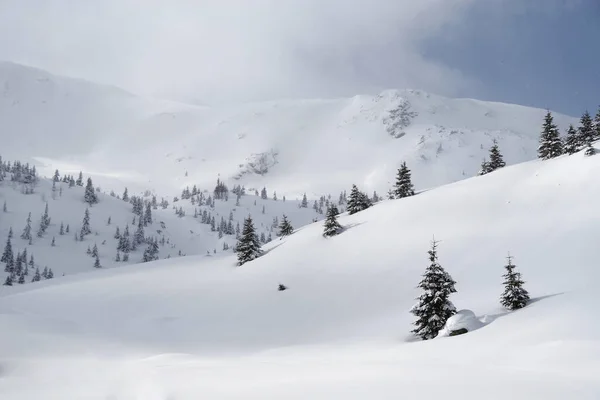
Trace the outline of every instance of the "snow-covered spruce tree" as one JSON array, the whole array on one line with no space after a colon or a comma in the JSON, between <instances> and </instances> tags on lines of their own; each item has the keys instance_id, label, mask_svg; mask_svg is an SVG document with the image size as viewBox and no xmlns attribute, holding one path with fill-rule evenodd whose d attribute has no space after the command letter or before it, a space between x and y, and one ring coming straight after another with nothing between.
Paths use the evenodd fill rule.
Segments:
<instances>
[{"instance_id":1,"label":"snow-covered spruce tree","mask_svg":"<svg viewBox=\"0 0 600 400\"><path fill-rule=\"evenodd\" d=\"M87 235L91 234L90 219L90 215L89 210L87 207L84 214L84 216L81 230L80 237L81 238Z\"/></svg>"},{"instance_id":2,"label":"snow-covered spruce tree","mask_svg":"<svg viewBox=\"0 0 600 400\"><path fill-rule=\"evenodd\" d=\"M515 271L516 266L512 262L512 257L508 254L507 261L508 259L507 265L505 265L506 272L503 276L505 282L503 282L505 289L500 299L501 305L511 310L519 309L525 307L530 298L528 292L523 287L524 282L521 278L521 274Z\"/></svg>"},{"instance_id":3,"label":"snow-covered spruce tree","mask_svg":"<svg viewBox=\"0 0 600 400\"><path fill-rule=\"evenodd\" d=\"M302 201L300 206L302 207L300 208L308 208L308 203L306 193L304 193Z\"/></svg>"},{"instance_id":4,"label":"snow-covered spruce tree","mask_svg":"<svg viewBox=\"0 0 600 400\"><path fill-rule=\"evenodd\" d=\"M14 270L15 262L14 256L12 248L11 239L10 235L9 235L0 261L6 263L5 268L5 272L9 272L10 274Z\"/></svg>"},{"instance_id":5,"label":"snow-covered spruce tree","mask_svg":"<svg viewBox=\"0 0 600 400\"><path fill-rule=\"evenodd\" d=\"M145 213L143 219L144 226L147 226L153 222L152 213L152 207L150 202L148 202L146 206Z\"/></svg>"},{"instance_id":6,"label":"snow-covered spruce tree","mask_svg":"<svg viewBox=\"0 0 600 400\"><path fill-rule=\"evenodd\" d=\"M97 257L98 255L98 248L96 243L95 243L91 251L91 256L93 257Z\"/></svg>"},{"instance_id":7,"label":"snow-covered spruce tree","mask_svg":"<svg viewBox=\"0 0 600 400\"><path fill-rule=\"evenodd\" d=\"M600 107L599 107L594 119L595 131L595 140L600 140Z\"/></svg>"},{"instance_id":8,"label":"snow-covered spruce tree","mask_svg":"<svg viewBox=\"0 0 600 400\"><path fill-rule=\"evenodd\" d=\"M12 286L13 284L12 276L10 275L8 275L5 280L5 281L3 285L6 286Z\"/></svg>"},{"instance_id":9,"label":"snow-covered spruce tree","mask_svg":"<svg viewBox=\"0 0 600 400\"><path fill-rule=\"evenodd\" d=\"M326 217L324 224L324 230L323 234L325 237L329 237L337 235L342 229L342 227L337 220L338 210L333 202L327 210Z\"/></svg>"},{"instance_id":10,"label":"snow-covered spruce tree","mask_svg":"<svg viewBox=\"0 0 600 400\"><path fill-rule=\"evenodd\" d=\"M126 202L130 201L129 200L128 190L126 186L125 188L122 196L122 200Z\"/></svg>"},{"instance_id":11,"label":"snow-covered spruce tree","mask_svg":"<svg viewBox=\"0 0 600 400\"><path fill-rule=\"evenodd\" d=\"M504 162L503 157L499 150L498 145L496 140L494 138L493 143L493 144L489 151L489 155L490 159L489 166L492 171L505 167L506 163Z\"/></svg>"},{"instance_id":12,"label":"snow-covered spruce tree","mask_svg":"<svg viewBox=\"0 0 600 400\"><path fill-rule=\"evenodd\" d=\"M84 201L87 203L91 206L94 204L98 203L98 199L95 191L92 182L91 178L88 178L85 190L84 197Z\"/></svg>"},{"instance_id":13,"label":"snow-covered spruce tree","mask_svg":"<svg viewBox=\"0 0 600 400\"><path fill-rule=\"evenodd\" d=\"M456 313L456 308L449 299L450 294L455 293L455 282L452 278L442 267L438 262L437 249L437 242L433 240L431 249L428 251L430 264L426 270L421 281L418 286L423 292L418 299L418 303L411 308L410 312L415 315L417 319L414 324L416 327L412 332L424 340L433 339L443 327L448 319Z\"/></svg>"},{"instance_id":14,"label":"snow-covered spruce tree","mask_svg":"<svg viewBox=\"0 0 600 400\"><path fill-rule=\"evenodd\" d=\"M21 233L21 238L25 240L30 240L32 239L31 232L31 212L30 212L26 221L26 226L24 229L22 235Z\"/></svg>"},{"instance_id":15,"label":"snow-covered spruce tree","mask_svg":"<svg viewBox=\"0 0 600 400\"><path fill-rule=\"evenodd\" d=\"M256 231L251 216L249 216L244 221L242 232L236 246L237 250L238 266L240 266L259 257L262 253Z\"/></svg>"},{"instance_id":16,"label":"snow-covered spruce tree","mask_svg":"<svg viewBox=\"0 0 600 400\"><path fill-rule=\"evenodd\" d=\"M566 136L564 140L564 153L571 155L575 153L580 150L579 137L576 129L571 124L567 131Z\"/></svg>"},{"instance_id":17,"label":"snow-covered spruce tree","mask_svg":"<svg viewBox=\"0 0 600 400\"><path fill-rule=\"evenodd\" d=\"M32 282L37 282L41 280L41 275L39 269L40 268L36 268L34 275L32 278Z\"/></svg>"},{"instance_id":18,"label":"snow-covered spruce tree","mask_svg":"<svg viewBox=\"0 0 600 400\"><path fill-rule=\"evenodd\" d=\"M140 245L140 244L144 243L145 239L145 234L144 229L143 218L139 218L138 222L138 226L136 232L134 233L133 242L134 246Z\"/></svg>"},{"instance_id":19,"label":"snow-covered spruce tree","mask_svg":"<svg viewBox=\"0 0 600 400\"><path fill-rule=\"evenodd\" d=\"M413 185L411 179L411 172L408 168L405 161L398 170L395 183L393 192L394 198L398 199L408 197L414 195L414 190Z\"/></svg>"},{"instance_id":20,"label":"snow-covered spruce tree","mask_svg":"<svg viewBox=\"0 0 600 400\"><path fill-rule=\"evenodd\" d=\"M100 261L99 257L100 256L96 255L93 267L96 268L100 268L102 267Z\"/></svg>"},{"instance_id":21,"label":"snow-covered spruce tree","mask_svg":"<svg viewBox=\"0 0 600 400\"><path fill-rule=\"evenodd\" d=\"M557 157L563 154L563 146L557 126L553 123L553 116L549 110L545 116L538 149L538 158L545 160Z\"/></svg>"},{"instance_id":22,"label":"snow-covered spruce tree","mask_svg":"<svg viewBox=\"0 0 600 400\"><path fill-rule=\"evenodd\" d=\"M279 226L279 231L278 236L287 236L292 234L294 230L294 229L290 222L285 214L284 214L282 218L281 224Z\"/></svg>"},{"instance_id":23,"label":"snow-covered spruce tree","mask_svg":"<svg viewBox=\"0 0 600 400\"><path fill-rule=\"evenodd\" d=\"M143 256L142 262L148 262L157 260L160 258L158 257L159 249L158 242L154 239L150 239L148 246L145 250Z\"/></svg>"},{"instance_id":24,"label":"snow-covered spruce tree","mask_svg":"<svg viewBox=\"0 0 600 400\"><path fill-rule=\"evenodd\" d=\"M478 175L484 175L489 173L493 171L492 170L490 166L490 163L484 158L481 165L479 172L478 170Z\"/></svg>"},{"instance_id":25,"label":"snow-covered spruce tree","mask_svg":"<svg viewBox=\"0 0 600 400\"><path fill-rule=\"evenodd\" d=\"M78 177L78 178L75 183L76 183L77 186L83 186L83 176L81 171L80 170Z\"/></svg>"},{"instance_id":26,"label":"snow-covered spruce tree","mask_svg":"<svg viewBox=\"0 0 600 400\"><path fill-rule=\"evenodd\" d=\"M262 191L261 189L261 198L265 200L268 198L266 187L263 187Z\"/></svg>"},{"instance_id":27,"label":"snow-covered spruce tree","mask_svg":"<svg viewBox=\"0 0 600 400\"><path fill-rule=\"evenodd\" d=\"M596 132L593 121L588 111L585 111L580 120L580 125L578 129L578 134L580 146L580 149L590 146L596 139Z\"/></svg>"},{"instance_id":28,"label":"snow-covered spruce tree","mask_svg":"<svg viewBox=\"0 0 600 400\"><path fill-rule=\"evenodd\" d=\"M353 185L348 202L348 206L347 209L350 215L357 213L370 207L371 203L367 195L359 191L356 185Z\"/></svg>"},{"instance_id":29,"label":"snow-covered spruce tree","mask_svg":"<svg viewBox=\"0 0 600 400\"><path fill-rule=\"evenodd\" d=\"M53 182L60 182L60 176L59 171L60 170L56 169L53 177Z\"/></svg>"},{"instance_id":30,"label":"snow-covered spruce tree","mask_svg":"<svg viewBox=\"0 0 600 400\"><path fill-rule=\"evenodd\" d=\"M61 236L65 234L65 231L63 222L62 221L60 227L59 231L59 235L61 235Z\"/></svg>"}]
</instances>

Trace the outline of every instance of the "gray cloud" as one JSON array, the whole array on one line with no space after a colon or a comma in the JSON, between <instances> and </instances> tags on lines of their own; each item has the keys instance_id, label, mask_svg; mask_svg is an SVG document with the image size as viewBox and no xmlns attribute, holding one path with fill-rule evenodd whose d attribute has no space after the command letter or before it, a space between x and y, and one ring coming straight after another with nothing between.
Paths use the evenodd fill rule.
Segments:
<instances>
[{"instance_id":1,"label":"gray cloud","mask_svg":"<svg viewBox=\"0 0 600 400\"><path fill-rule=\"evenodd\" d=\"M417 88L452 96L477 85L461 73L427 59L421 52L421 42L444 33L449 26L459 23L472 0L155 0L5 0L0 2L0 53L6 59L44 68L56 73L112 84L140 93L158 93L179 94L210 102L237 101L285 97L346 95L392 87Z\"/></svg>"}]
</instances>

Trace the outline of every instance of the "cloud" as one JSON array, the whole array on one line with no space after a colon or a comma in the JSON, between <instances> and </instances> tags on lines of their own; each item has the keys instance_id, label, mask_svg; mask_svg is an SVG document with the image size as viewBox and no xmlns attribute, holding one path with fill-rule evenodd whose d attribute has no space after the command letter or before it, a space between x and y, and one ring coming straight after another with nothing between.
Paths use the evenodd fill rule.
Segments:
<instances>
[{"instance_id":1,"label":"cloud","mask_svg":"<svg viewBox=\"0 0 600 400\"><path fill-rule=\"evenodd\" d=\"M392 87L411 87L454 96L478 83L456 71L429 59L422 52L422 42L444 34L444 29L460 22L473 0L172 0L105 0L101 1L53 0L29 2L18 0L0 0L0 52L6 59L48 69L52 72L113 84L140 93L163 93L184 95L210 103L288 97L327 97L369 92Z\"/></svg>"}]
</instances>

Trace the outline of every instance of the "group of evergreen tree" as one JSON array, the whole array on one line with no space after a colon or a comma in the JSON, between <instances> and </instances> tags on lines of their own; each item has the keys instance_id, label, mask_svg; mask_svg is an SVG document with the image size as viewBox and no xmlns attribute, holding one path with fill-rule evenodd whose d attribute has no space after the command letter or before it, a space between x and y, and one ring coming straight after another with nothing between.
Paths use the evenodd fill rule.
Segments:
<instances>
[{"instance_id":1,"label":"group of evergreen tree","mask_svg":"<svg viewBox=\"0 0 600 400\"><path fill-rule=\"evenodd\" d=\"M52 279L54 275L51 269L45 268L43 273L40 275L39 269L35 264L33 254L29 255L26 248L21 252L17 252L16 256L14 255L11 240L13 236L13 231L10 227L7 240L1 257L0 258L0 262L5 263L4 271L8 273L4 283L5 286L11 286L15 283L19 284L23 284L26 282L26 278L29 274L29 270L35 268L35 272L31 282L39 281L42 277L45 279Z\"/></svg>"},{"instance_id":2,"label":"group of evergreen tree","mask_svg":"<svg viewBox=\"0 0 600 400\"><path fill-rule=\"evenodd\" d=\"M560 133L554 122L553 116L549 110L544 118L538 151L538 158L545 160L557 157L563 154L571 155L586 148L587 155L594 154L593 142L600 140L600 108L593 120L588 111L585 111L581 117L579 127L575 128L572 124L568 128L564 139L561 139Z\"/></svg>"},{"instance_id":3,"label":"group of evergreen tree","mask_svg":"<svg viewBox=\"0 0 600 400\"><path fill-rule=\"evenodd\" d=\"M0 155L0 181L3 181L9 177L11 182L16 182L25 185L24 190L25 195L33 193L33 187L38 181L37 171L35 166L30 166L29 163L23 163L19 161L3 161Z\"/></svg>"},{"instance_id":4,"label":"group of evergreen tree","mask_svg":"<svg viewBox=\"0 0 600 400\"><path fill-rule=\"evenodd\" d=\"M480 175L484 175L506 166L499 148L497 141L494 138L493 144L489 151L489 162L485 158L481 164L481 168L478 174Z\"/></svg>"},{"instance_id":5,"label":"group of evergreen tree","mask_svg":"<svg viewBox=\"0 0 600 400\"><path fill-rule=\"evenodd\" d=\"M429 264L418 286L422 290L422 294L417 298L418 302L409 310L418 319L414 322L415 328L412 332L424 340L435 338L446 323L448 319L456 313L456 308L449 299L451 293L456 293L455 282L447 271L438 263L437 246L438 242L433 240L429 252ZM503 276L505 279L503 284L505 289L500 298L501 305L511 310L515 310L525 307L530 299L527 291L523 287L524 283L519 272L515 271L515 266L512 262L512 258L509 254L507 266L505 266L506 272Z\"/></svg>"}]
</instances>

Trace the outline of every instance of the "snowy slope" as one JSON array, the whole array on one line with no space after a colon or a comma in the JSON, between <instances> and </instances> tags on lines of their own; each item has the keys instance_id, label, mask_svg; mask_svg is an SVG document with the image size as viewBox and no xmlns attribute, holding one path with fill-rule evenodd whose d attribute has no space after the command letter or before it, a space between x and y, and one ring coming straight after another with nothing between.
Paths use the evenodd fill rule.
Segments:
<instances>
[{"instance_id":1,"label":"snowy slope","mask_svg":"<svg viewBox=\"0 0 600 400\"><path fill-rule=\"evenodd\" d=\"M354 182L368 192L387 192L399 163L408 161L418 190L474 176L495 137L509 164L535 158L539 131L545 111L520 106L463 99L451 99L413 90L387 91L380 94L328 100L291 100L214 108L195 106L133 96L118 89L52 75L46 72L4 62L0 66L0 87L4 88L0 101L0 139L3 144L2 152L5 158L33 158L47 166L41 171L50 176L56 168L66 173L88 172L102 187L119 190L126 185L138 190L153 189L164 195L173 195L187 185L197 184L205 188L212 186L218 176L230 184L235 179L250 188L266 186L289 198L297 198L305 192L312 198L346 189ZM402 105L406 107L402 126L396 126L388 113ZM575 120L557 114L556 120L562 129Z\"/></svg>"},{"instance_id":2,"label":"snowy slope","mask_svg":"<svg viewBox=\"0 0 600 400\"><path fill-rule=\"evenodd\" d=\"M127 225L132 236L137 229L131 204L105 194L99 193L100 202L90 208L92 233L83 242L75 241L75 234L80 231L85 211L88 206L84 201L84 188L76 186L69 188L67 183L58 183L53 192L51 180L43 179L36 185L34 194L22 194L22 186L8 178L0 183L0 252L4 248L11 226L14 234L12 241L14 255L26 249L29 255L33 254L37 266L41 270L47 266L53 270L55 278L76 273L96 271L93 267L94 261L86 252L88 247L98 246L102 267L107 268L137 263L141 261L146 244L131 254L129 262L115 262L118 240L114 237L117 226L122 233ZM215 201L214 206L191 206L189 200L171 203L168 208L152 210L154 222L145 229L145 236L166 240L160 247L159 258L174 257L181 255L203 255L218 256L224 252L224 243L230 248L226 253L230 255L237 238L233 235L226 235L221 238L207 225L201 223L200 218L194 218L195 210L209 212L219 224L222 216L228 222L231 215L233 226L243 225L243 219L252 214L259 235L276 238L278 228L273 226L273 218L286 214L297 229L323 216L311 208L299 208L299 201L276 201L252 195L241 196L238 207L234 196L227 201ZM52 222L44 236L40 238L35 235L47 202ZM32 244L20 237L30 211L32 215ZM183 218L177 217L172 206L185 209L186 214ZM3 284L7 274L2 264L0 279ZM60 235L60 223L70 231ZM34 271L30 271L27 281L31 280ZM6 202L7 212L1 211ZM54 237L56 246L50 246ZM131 191L130 195L142 195ZM146 197L147 202L152 198Z\"/></svg>"},{"instance_id":3,"label":"snowy slope","mask_svg":"<svg viewBox=\"0 0 600 400\"><path fill-rule=\"evenodd\" d=\"M234 256L210 259L189 257L63 278L4 290L0 299L0 352L3 356L0 390L3 399L64 398L109 399L267 399L386 399L409 398L432 399L563 399L569 396L579 399L597 399L600 395L600 325L596 319L600 273L595 254L598 223L596 200L600 194L600 156L585 158L582 153L545 162L535 161L503 169L490 174L441 187L407 199L383 202L365 211L339 219L347 230L337 237L323 239L321 224L309 225L285 240L273 242L265 256L236 269ZM458 293L451 297L457 307L472 309L487 325L466 335L420 342L410 336L412 317L408 311L418 293L415 287L427 263L427 252L433 234L440 241L440 262L457 282ZM499 307L504 258L510 250L534 300L524 310L508 313ZM277 283L284 283L290 290L277 292Z\"/></svg>"}]
</instances>

